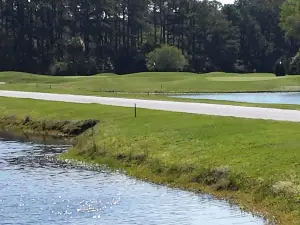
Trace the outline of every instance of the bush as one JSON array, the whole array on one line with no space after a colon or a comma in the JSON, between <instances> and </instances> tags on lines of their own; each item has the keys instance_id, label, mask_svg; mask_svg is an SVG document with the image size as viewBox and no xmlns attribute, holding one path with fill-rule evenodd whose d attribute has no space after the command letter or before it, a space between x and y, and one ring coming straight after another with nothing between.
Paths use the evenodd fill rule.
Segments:
<instances>
[{"instance_id":1,"label":"bush","mask_svg":"<svg viewBox=\"0 0 300 225\"><path fill-rule=\"evenodd\" d=\"M300 186L290 181L277 181L272 187L272 192L277 195L289 196L293 196L295 197L299 195L300 191Z\"/></svg>"},{"instance_id":2,"label":"bush","mask_svg":"<svg viewBox=\"0 0 300 225\"><path fill-rule=\"evenodd\" d=\"M252 70L251 69L248 64L247 66L246 64L243 60L236 60L233 66L233 71L236 73L248 73Z\"/></svg>"},{"instance_id":3,"label":"bush","mask_svg":"<svg viewBox=\"0 0 300 225\"><path fill-rule=\"evenodd\" d=\"M281 61L283 60L278 60L280 61L276 62L274 72L276 76L285 76L286 74L286 70L283 62Z\"/></svg>"},{"instance_id":4,"label":"bush","mask_svg":"<svg viewBox=\"0 0 300 225\"><path fill-rule=\"evenodd\" d=\"M88 75L95 74L99 71L97 66L97 62L95 58L91 58L87 57L83 60L78 62L77 67L77 73L83 76L84 74L85 76ZM74 68L75 70L74 66L72 69L72 74L74 74L75 73Z\"/></svg>"},{"instance_id":5,"label":"bush","mask_svg":"<svg viewBox=\"0 0 300 225\"><path fill-rule=\"evenodd\" d=\"M295 56L290 59L289 66L289 74L298 75L300 74L300 52L298 52Z\"/></svg>"},{"instance_id":6,"label":"bush","mask_svg":"<svg viewBox=\"0 0 300 225\"><path fill-rule=\"evenodd\" d=\"M146 62L148 70L153 71L165 71L163 72L172 71L182 71L187 64L187 60L183 54L182 54L181 50L174 46L164 45L163 45L159 48L157 48L151 52L146 55Z\"/></svg>"},{"instance_id":7,"label":"bush","mask_svg":"<svg viewBox=\"0 0 300 225\"><path fill-rule=\"evenodd\" d=\"M69 72L69 67L68 63L64 62L59 62L55 61L50 67L49 69L49 73L52 75L67 75Z\"/></svg>"}]
</instances>

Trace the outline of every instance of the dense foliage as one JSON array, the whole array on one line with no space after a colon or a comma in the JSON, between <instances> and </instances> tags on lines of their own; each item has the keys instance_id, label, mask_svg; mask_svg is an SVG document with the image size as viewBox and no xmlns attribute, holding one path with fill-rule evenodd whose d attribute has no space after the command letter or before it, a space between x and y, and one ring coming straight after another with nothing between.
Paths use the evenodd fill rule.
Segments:
<instances>
[{"instance_id":1,"label":"dense foliage","mask_svg":"<svg viewBox=\"0 0 300 225\"><path fill-rule=\"evenodd\" d=\"M281 9L281 13L280 24L282 28L286 33L289 36L295 37L300 39L300 1L298 0L287 0L282 4Z\"/></svg>"},{"instance_id":2,"label":"dense foliage","mask_svg":"<svg viewBox=\"0 0 300 225\"><path fill-rule=\"evenodd\" d=\"M285 38L285 34L280 25L280 11L283 0L238 0L232 5L221 5L218 1L177 0L29 0L0 0L0 70L14 70L39 73L60 74L91 74L99 72L114 72L119 74L143 71L147 70L146 55L161 45L166 44L175 46L181 50L188 62L186 70L196 72L220 71L231 72L273 72L276 61L282 56L293 57L299 49L299 44L294 37Z\"/></svg>"},{"instance_id":3,"label":"dense foliage","mask_svg":"<svg viewBox=\"0 0 300 225\"><path fill-rule=\"evenodd\" d=\"M172 71L182 71L187 64L187 61L185 57L182 53L180 49L174 46L163 45L160 47L155 49L146 55L146 61L148 70L153 71L161 71L165 72Z\"/></svg>"},{"instance_id":4,"label":"dense foliage","mask_svg":"<svg viewBox=\"0 0 300 225\"><path fill-rule=\"evenodd\" d=\"M283 63L284 62L280 61L275 64L275 68L274 72L276 76L285 76L286 74L285 68Z\"/></svg>"}]
</instances>

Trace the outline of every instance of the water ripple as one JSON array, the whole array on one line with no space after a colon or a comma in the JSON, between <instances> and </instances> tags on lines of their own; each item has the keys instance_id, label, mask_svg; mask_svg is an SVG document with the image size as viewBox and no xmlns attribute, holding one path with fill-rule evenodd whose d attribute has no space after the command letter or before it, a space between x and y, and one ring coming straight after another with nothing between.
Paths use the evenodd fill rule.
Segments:
<instances>
[{"instance_id":1,"label":"water ripple","mask_svg":"<svg viewBox=\"0 0 300 225\"><path fill-rule=\"evenodd\" d=\"M74 225L87 224L104 224L133 225L137 224L150 225L154 224L175 225L200 225L204 224L225 225L260 225L264 223L261 219L240 211L237 207L231 206L226 202L217 200L207 195L198 195L193 193L151 184L132 179L120 173L113 173L100 167L95 171L82 170L80 166L73 168L66 165L60 166L53 160L52 156L65 150L69 146L59 146L5 141L0 139L0 211L1 225L13 225L20 224L24 225L39 224L70 224Z\"/></svg>"}]
</instances>

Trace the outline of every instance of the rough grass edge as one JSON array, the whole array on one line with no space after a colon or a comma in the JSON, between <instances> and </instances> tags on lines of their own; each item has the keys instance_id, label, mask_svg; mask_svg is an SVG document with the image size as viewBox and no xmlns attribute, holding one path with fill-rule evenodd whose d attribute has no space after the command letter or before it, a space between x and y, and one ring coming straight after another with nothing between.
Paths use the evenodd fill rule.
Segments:
<instances>
[{"instance_id":1,"label":"rough grass edge","mask_svg":"<svg viewBox=\"0 0 300 225\"><path fill-rule=\"evenodd\" d=\"M286 181L264 180L261 178L253 179L242 173L231 170L230 166L226 165L213 168L205 167L196 168L192 165L167 164L155 157L153 157L147 151L123 153L121 152L115 152L98 147L91 133L85 136L80 136L77 140L77 144L71 149L57 157L61 160L73 160L90 164L91 165L107 165L110 169L120 171L131 177L152 183L183 189L199 193L208 194L227 201L240 207L242 211L246 211L263 219L265 223L270 225L279 224L287 224L276 219L271 209L272 205L268 205L262 203L264 199L271 198L277 203L290 205L288 210L293 211L299 202L298 193L294 190L300 190L295 183ZM248 201L252 201L252 204L248 204ZM243 196L247 196L244 201ZM256 207L258 203L261 207ZM259 210L269 208L269 210Z\"/></svg>"},{"instance_id":2,"label":"rough grass edge","mask_svg":"<svg viewBox=\"0 0 300 225\"><path fill-rule=\"evenodd\" d=\"M169 165L165 164L162 160L152 156L147 152L131 152L126 154L121 152L113 153L96 145L93 128L97 125L99 121L95 121L94 125L73 136L76 140L72 148L56 157L57 162L70 164L74 166L78 166L83 169L96 170L103 168L103 165L107 165L110 170L119 171L129 176L152 183L179 188L199 193L209 194L237 205L243 210L263 218L266 224L280 224L273 215L265 211L258 210L244 203L242 197L237 197L235 193L249 195L249 189L254 202L259 203L265 198L272 197L278 201L283 198L293 205L299 203L300 187L290 181L282 181L264 180L260 178L255 180L250 178L245 174L239 173L231 170L230 166L225 165L214 168L202 167L196 168L192 165L179 165L175 164ZM8 128L18 128L28 133L44 135L73 137L67 132L62 132L65 127L59 125L64 124L71 124L75 127L79 124L86 124L82 121L55 121L47 120L43 121L33 120L28 116L24 118L17 118L14 116L0 118L0 127ZM45 129L44 124L48 124L51 129L41 132ZM53 129L53 123L57 130Z\"/></svg>"},{"instance_id":3,"label":"rough grass edge","mask_svg":"<svg viewBox=\"0 0 300 225\"><path fill-rule=\"evenodd\" d=\"M99 122L99 120L95 120L91 119L87 120L58 120L60 121L54 120L34 120L28 115L23 118L17 117L12 115L10 116L0 117L0 128L5 130L10 129L16 129L21 130L25 133L31 134L46 135L54 137L75 137L82 134L91 128L95 127Z\"/></svg>"}]
</instances>

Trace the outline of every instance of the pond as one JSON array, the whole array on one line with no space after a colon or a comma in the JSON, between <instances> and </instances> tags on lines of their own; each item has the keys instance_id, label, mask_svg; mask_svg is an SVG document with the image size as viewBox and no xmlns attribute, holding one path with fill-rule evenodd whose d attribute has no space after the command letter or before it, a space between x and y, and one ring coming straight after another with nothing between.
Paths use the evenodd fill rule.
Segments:
<instances>
[{"instance_id":1,"label":"pond","mask_svg":"<svg viewBox=\"0 0 300 225\"><path fill-rule=\"evenodd\" d=\"M70 146L59 144L40 144L29 142L12 140L8 136L0 139L0 211L1 225L13 225L20 224L24 225L41 224L45 225L70 224L74 225L85 224L91 225L102 224L135 225L135 224L152 225L162 224L167 225L197 225L207 224L220 225L260 225L264 224L262 219L243 212L237 207L207 195L202 195L157 185L130 178L123 174L104 169L100 172L84 170L64 165L57 164L50 160L52 156L65 150Z\"/></svg>"},{"instance_id":2,"label":"pond","mask_svg":"<svg viewBox=\"0 0 300 225\"><path fill-rule=\"evenodd\" d=\"M196 99L217 100L233 101L237 102L258 103L279 104L293 104L300 105L300 92L268 92L266 93L227 93L197 94L190 94L175 96L171 96L174 97L179 98Z\"/></svg>"}]
</instances>

